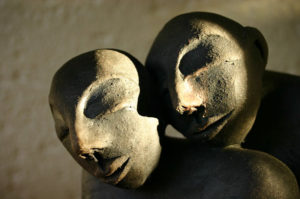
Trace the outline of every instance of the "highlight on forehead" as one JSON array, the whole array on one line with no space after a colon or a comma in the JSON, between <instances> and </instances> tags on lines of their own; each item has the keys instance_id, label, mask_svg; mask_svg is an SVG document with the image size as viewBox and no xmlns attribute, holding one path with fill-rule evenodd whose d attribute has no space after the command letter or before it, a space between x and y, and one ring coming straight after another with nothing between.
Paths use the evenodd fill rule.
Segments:
<instances>
[{"instance_id":1,"label":"highlight on forehead","mask_svg":"<svg viewBox=\"0 0 300 199\"><path fill-rule=\"evenodd\" d=\"M237 47L243 47L245 43L247 35L244 27L238 23L230 19L216 14L203 12L194 12L180 15L172 19L165 25L156 38L147 57L146 65L150 68L155 68L163 66L173 66L178 64L183 55L197 47L202 42L206 39L211 36L223 38L236 44ZM168 59L162 59L162 57L168 57Z\"/></svg>"},{"instance_id":2,"label":"highlight on forehead","mask_svg":"<svg viewBox=\"0 0 300 199\"><path fill-rule=\"evenodd\" d=\"M240 59L242 55L240 48L236 44L236 42L227 39L227 37L223 37L219 35L215 34L209 34L198 39L191 40L189 44L183 46L179 53L177 62L176 67L178 67L181 73L185 76L193 73L199 69L212 64L217 64L222 61L232 61Z\"/></svg>"},{"instance_id":3,"label":"highlight on forehead","mask_svg":"<svg viewBox=\"0 0 300 199\"><path fill-rule=\"evenodd\" d=\"M106 79L117 77L120 77L129 79L137 83L138 84L139 83L139 79L138 75L137 70L133 62L125 55L119 52L112 50L107 50L99 50L95 51L95 57L97 64L97 77L100 81Z\"/></svg>"},{"instance_id":4,"label":"highlight on forehead","mask_svg":"<svg viewBox=\"0 0 300 199\"><path fill-rule=\"evenodd\" d=\"M228 40L235 40L235 37L232 35L221 26L220 24L214 23L207 21L200 21L196 20L191 22L193 23L191 24L196 24L192 27L196 30L197 34L197 39L200 39L204 37L208 37L210 35L214 35L222 37L227 39Z\"/></svg>"},{"instance_id":5,"label":"highlight on forehead","mask_svg":"<svg viewBox=\"0 0 300 199\"><path fill-rule=\"evenodd\" d=\"M105 49L99 49L82 54L70 60L61 67L56 73L52 81L52 83L49 98L51 104L58 103L69 104L69 107L73 107L86 88L90 86L95 80L100 82L117 77L129 79L134 82L138 84L139 80L137 69L135 65L127 55L122 53L115 50Z\"/></svg>"},{"instance_id":6,"label":"highlight on forehead","mask_svg":"<svg viewBox=\"0 0 300 199\"><path fill-rule=\"evenodd\" d=\"M189 13L178 16L174 18L168 23L173 27L179 26L190 32L192 33L190 34L198 37L210 35L218 35L225 38L230 40L233 39L240 38L244 37L244 31L245 33L244 27L240 24L228 18L213 13L199 12L192 12L194 13Z\"/></svg>"},{"instance_id":7,"label":"highlight on forehead","mask_svg":"<svg viewBox=\"0 0 300 199\"><path fill-rule=\"evenodd\" d=\"M89 118L93 118L99 115L104 115L102 114L113 112L117 108L121 108L127 105L133 108L136 108L136 103L138 98L139 92L139 86L134 82L126 78L113 78L100 83L99 85L96 82L87 89L83 94L84 102L82 102L84 107L84 112L85 116Z\"/></svg>"}]
</instances>

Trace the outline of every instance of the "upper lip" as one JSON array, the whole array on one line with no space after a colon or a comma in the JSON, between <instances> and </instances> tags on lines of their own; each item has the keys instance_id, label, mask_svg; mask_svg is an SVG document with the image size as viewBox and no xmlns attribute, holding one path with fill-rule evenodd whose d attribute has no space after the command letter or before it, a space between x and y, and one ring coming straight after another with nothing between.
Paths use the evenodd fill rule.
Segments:
<instances>
[{"instance_id":1,"label":"upper lip","mask_svg":"<svg viewBox=\"0 0 300 199\"><path fill-rule=\"evenodd\" d=\"M224 114L211 117L207 118L203 118L203 120L206 122L202 122L205 124L201 124L200 127L198 127L196 132L193 132L193 135L197 135L201 133L209 133L216 130L220 126L224 124L231 115L233 112L233 110L229 112Z\"/></svg>"},{"instance_id":2,"label":"upper lip","mask_svg":"<svg viewBox=\"0 0 300 199\"><path fill-rule=\"evenodd\" d=\"M85 159L89 161L94 161L92 162L97 163L93 165L96 166L96 170L94 170L94 176L96 176L102 179L104 179L104 181L108 183L115 184L119 183L127 174L129 170L130 169L128 164L130 160L130 157L125 155L117 156L110 158L105 157L103 153L104 149L102 148L92 148L91 152L89 153L83 153L79 154L79 158Z\"/></svg>"}]
</instances>

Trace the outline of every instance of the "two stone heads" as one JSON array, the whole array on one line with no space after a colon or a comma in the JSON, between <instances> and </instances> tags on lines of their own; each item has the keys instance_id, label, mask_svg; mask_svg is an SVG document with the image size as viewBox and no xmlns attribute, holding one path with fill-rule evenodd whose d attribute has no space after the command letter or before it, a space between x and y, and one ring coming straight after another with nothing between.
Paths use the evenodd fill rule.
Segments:
<instances>
[{"instance_id":1,"label":"two stone heads","mask_svg":"<svg viewBox=\"0 0 300 199\"><path fill-rule=\"evenodd\" d=\"M49 101L55 124L57 135L65 147L77 162L92 175L107 183L127 188L136 188L141 187L159 163L161 149L168 150L163 144L165 125L170 124L195 144L218 148L233 146L239 147L254 123L261 99L263 74L266 66L268 53L266 41L262 35L257 29L243 26L229 19L216 14L196 12L181 15L174 18L165 25L156 38L151 48L144 66L132 56L122 50L108 49L99 49L82 54L70 60L57 71L53 79L49 97Z\"/></svg>"}]
</instances>

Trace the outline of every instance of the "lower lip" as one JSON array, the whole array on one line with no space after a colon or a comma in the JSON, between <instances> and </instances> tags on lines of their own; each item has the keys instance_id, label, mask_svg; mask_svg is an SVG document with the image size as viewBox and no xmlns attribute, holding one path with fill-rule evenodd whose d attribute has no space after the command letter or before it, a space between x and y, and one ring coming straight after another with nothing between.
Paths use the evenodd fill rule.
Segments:
<instances>
[{"instance_id":1,"label":"lower lip","mask_svg":"<svg viewBox=\"0 0 300 199\"><path fill-rule=\"evenodd\" d=\"M199 131L193 133L193 136L197 136L200 135L204 137L208 137L210 134L217 133L219 133L215 131L219 131L222 129L218 127L224 126L230 116L232 115L233 111L233 110L231 111L227 114L218 120L207 127L206 129Z\"/></svg>"},{"instance_id":2,"label":"lower lip","mask_svg":"<svg viewBox=\"0 0 300 199\"><path fill-rule=\"evenodd\" d=\"M108 176L105 176L104 179L107 183L116 184L117 184L127 175L124 173L125 169L128 171L128 169L126 169L126 165L127 166L130 159L129 157L115 172Z\"/></svg>"}]
</instances>

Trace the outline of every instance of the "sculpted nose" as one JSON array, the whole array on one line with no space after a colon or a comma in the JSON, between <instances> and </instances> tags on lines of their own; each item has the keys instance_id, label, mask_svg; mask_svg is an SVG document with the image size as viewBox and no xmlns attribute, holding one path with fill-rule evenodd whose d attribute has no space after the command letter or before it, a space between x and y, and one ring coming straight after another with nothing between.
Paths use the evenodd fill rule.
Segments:
<instances>
[{"instance_id":1,"label":"sculpted nose","mask_svg":"<svg viewBox=\"0 0 300 199\"><path fill-rule=\"evenodd\" d=\"M107 161L103 158L103 149L98 148L94 148L87 151L82 151L79 155L79 157L87 161L96 162L94 163L98 164L103 173L107 170L107 164L106 166Z\"/></svg>"},{"instance_id":2,"label":"sculpted nose","mask_svg":"<svg viewBox=\"0 0 300 199\"><path fill-rule=\"evenodd\" d=\"M198 110L197 109L195 106L188 106L179 104L176 109L180 114L186 115L190 115L194 112Z\"/></svg>"},{"instance_id":3,"label":"sculpted nose","mask_svg":"<svg viewBox=\"0 0 300 199\"><path fill-rule=\"evenodd\" d=\"M107 172L109 164L108 166L107 163L108 161L103 158L103 149L97 148L93 148L89 150L82 150L82 151L79 155L79 157L87 161L91 162L95 162L99 166L103 173Z\"/></svg>"},{"instance_id":4,"label":"sculpted nose","mask_svg":"<svg viewBox=\"0 0 300 199\"><path fill-rule=\"evenodd\" d=\"M180 81L175 83L175 89L170 89L171 99L173 107L178 113L183 114L189 115L192 114L200 109L200 111L203 111L204 107L204 97L200 90L195 91L189 84L189 83L184 81Z\"/></svg>"},{"instance_id":5,"label":"sculpted nose","mask_svg":"<svg viewBox=\"0 0 300 199\"><path fill-rule=\"evenodd\" d=\"M98 162L102 162L103 159L101 154L103 151L103 149L98 148L95 148L87 150L85 149L86 150L81 150L80 154L79 155L80 158L90 161Z\"/></svg>"},{"instance_id":6,"label":"sculpted nose","mask_svg":"<svg viewBox=\"0 0 300 199\"><path fill-rule=\"evenodd\" d=\"M199 117L199 115L203 115L205 111L205 107L203 105L197 106L185 106L181 105L178 107L176 108L180 110L178 112L183 115L194 115L196 112Z\"/></svg>"},{"instance_id":7,"label":"sculpted nose","mask_svg":"<svg viewBox=\"0 0 300 199\"><path fill-rule=\"evenodd\" d=\"M101 132L93 131L93 129L87 129L89 130L83 131L78 130L74 133L75 135L73 136L74 142L73 141L72 144L74 150L77 154L82 155L82 158L86 157L86 158L90 159L94 159L96 163L97 161L97 156L95 156L105 149L110 147L109 137L104 135L106 134Z\"/></svg>"}]
</instances>

